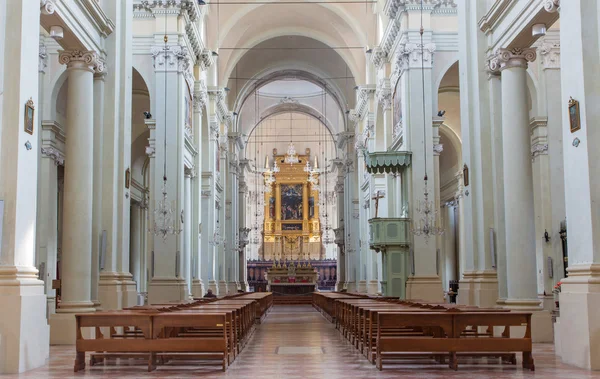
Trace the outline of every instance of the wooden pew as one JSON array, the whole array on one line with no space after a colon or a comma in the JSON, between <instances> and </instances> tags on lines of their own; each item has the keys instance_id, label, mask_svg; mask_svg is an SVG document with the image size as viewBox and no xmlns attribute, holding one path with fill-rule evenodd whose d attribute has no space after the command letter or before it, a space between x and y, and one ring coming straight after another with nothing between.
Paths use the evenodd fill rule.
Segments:
<instances>
[{"instance_id":1,"label":"wooden pew","mask_svg":"<svg viewBox=\"0 0 600 379\"><path fill-rule=\"evenodd\" d=\"M502 355L521 351L523 355L523 367L533 371L535 368L532 356L531 327L531 313L523 312L472 312L453 309L445 312L416 312L396 313L378 312L377 317L376 360L378 369L382 370L385 360L399 358L405 353L418 353L447 354L450 358L449 367L458 370L457 354L461 353L471 355ZM505 330L501 337L497 337L492 334L486 337L479 336L475 337L465 331L468 326L477 327L486 327L503 326ZM397 332L398 328L414 328L417 327L428 327L439 332L429 335L417 336L403 336ZM526 323L526 332L524 338L510 338L510 326L520 326Z\"/></svg>"}]
</instances>

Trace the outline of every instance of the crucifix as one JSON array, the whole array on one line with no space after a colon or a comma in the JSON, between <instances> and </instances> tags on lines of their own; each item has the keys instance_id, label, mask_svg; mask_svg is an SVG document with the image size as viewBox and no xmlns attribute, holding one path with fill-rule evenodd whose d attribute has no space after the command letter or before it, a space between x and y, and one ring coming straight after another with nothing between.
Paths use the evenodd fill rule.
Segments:
<instances>
[{"instance_id":1,"label":"crucifix","mask_svg":"<svg viewBox=\"0 0 600 379\"><path fill-rule=\"evenodd\" d=\"M378 190L372 198L372 200L375 200L375 216L373 217L377 218L378 216L378 207L379 199L383 198L384 196L385 195Z\"/></svg>"}]
</instances>

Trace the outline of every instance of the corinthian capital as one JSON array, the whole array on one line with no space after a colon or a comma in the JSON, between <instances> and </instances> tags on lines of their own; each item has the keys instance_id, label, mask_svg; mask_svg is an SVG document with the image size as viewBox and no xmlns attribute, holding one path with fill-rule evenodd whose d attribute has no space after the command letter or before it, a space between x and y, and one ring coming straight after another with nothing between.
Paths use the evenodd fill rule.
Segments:
<instances>
[{"instance_id":1,"label":"corinthian capital","mask_svg":"<svg viewBox=\"0 0 600 379\"><path fill-rule=\"evenodd\" d=\"M500 65L500 70L503 70L507 68L515 68L513 67L527 68L528 62L534 62L537 56L535 48L514 48L510 49L497 49L496 57Z\"/></svg>"},{"instance_id":2,"label":"corinthian capital","mask_svg":"<svg viewBox=\"0 0 600 379\"><path fill-rule=\"evenodd\" d=\"M541 56L544 69L560 69L560 41L554 41L544 40L541 44L538 50Z\"/></svg>"},{"instance_id":3,"label":"corinthian capital","mask_svg":"<svg viewBox=\"0 0 600 379\"><path fill-rule=\"evenodd\" d=\"M103 71L104 63L99 57L95 51L70 50L71 51L59 50L59 63L67 65L70 69L72 67L86 68L92 71L96 71L100 65Z\"/></svg>"}]
</instances>

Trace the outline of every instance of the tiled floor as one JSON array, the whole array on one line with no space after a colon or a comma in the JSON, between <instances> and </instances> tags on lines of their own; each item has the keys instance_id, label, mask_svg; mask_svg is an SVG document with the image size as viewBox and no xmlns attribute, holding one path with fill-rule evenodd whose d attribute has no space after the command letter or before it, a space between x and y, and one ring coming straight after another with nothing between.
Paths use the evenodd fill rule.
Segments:
<instances>
[{"instance_id":1,"label":"tiled floor","mask_svg":"<svg viewBox=\"0 0 600 379\"><path fill-rule=\"evenodd\" d=\"M145 365L94 366L76 374L72 371L74 355L74 347L52 347L48 366L13 377L34 378L97 378L101 377L154 378L190 378L194 377L211 378L301 379L308 378L330 379L379 378L458 378L463 379L486 378L521 378L525 377L578 379L583 378L600 378L600 374L578 369L561 364L554 354L552 345L536 345L534 349L536 372L523 371L520 365L486 365L485 360L473 363L461 363L457 372L452 371L445 365L424 365L417 362L390 367L381 372L377 370L342 337L331 324L309 306L275 306L265 322L258 327L253 337L241 354L225 373L220 372L218 367L193 364L178 366L160 366L153 373L147 373Z\"/></svg>"}]
</instances>

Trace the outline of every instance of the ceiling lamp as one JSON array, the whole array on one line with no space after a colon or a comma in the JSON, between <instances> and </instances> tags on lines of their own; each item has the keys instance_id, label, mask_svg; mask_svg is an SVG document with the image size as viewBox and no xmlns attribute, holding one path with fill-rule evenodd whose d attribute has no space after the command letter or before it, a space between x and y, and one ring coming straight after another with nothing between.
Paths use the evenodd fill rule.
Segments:
<instances>
[{"instance_id":1,"label":"ceiling lamp","mask_svg":"<svg viewBox=\"0 0 600 379\"><path fill-rule=\"evenodd\" d=\"M421 25L420 29L421 47L421 69L423 97L423 133L424 137L423 141L424 161L425 165L424 186L423 200L417 203L416 212L420 215L420 219L418 223L414 222L411 228L411 233L416 236L424 236L426 244L430 237L442 235L445 229L437 225L437 218L438 212L436 208L436 204L428 199L429 194L428 189L427 164L426 124L425 117L425 90L424 67L424 52L423 35L424 31L423 22L423 0L421 0Z\"/></svg>"},{"instance_id":2,"label":"ceiling lamp","mask_svg":"<svg viewBox=\"0 0 600 379\"><path fill-rule=\"evenodd\" d=\"M179 220L174 216L175 212L173 211L171 201L169 201L167 193L167 174L166 170L167 164L166 160L167 158L167 112L165 112L164 137L163 175L162 192L162 197L158 202L154 211L154 221L152 226L149 230L149 232L156 236L161 236L165 242L169 235L178 235L182 230L179 226ZM168 40L168 36L165 34L164 39L165 44L164 51L165 56L167 56L169 48L167 45ZM165 75L165 111L167 108L167 79L167 75ZM182 209L181 222L183 222L183 211Z\"/></svg>"}]
</instances>

